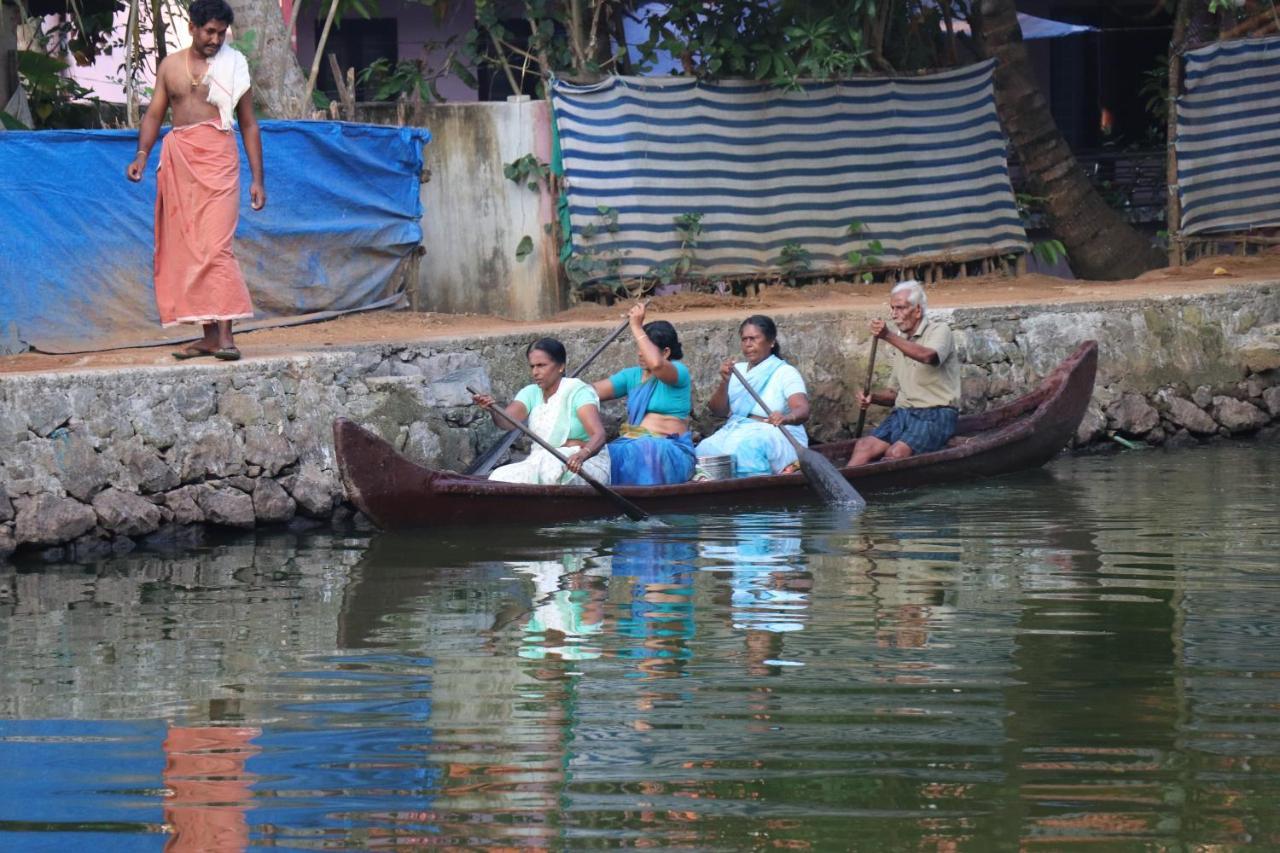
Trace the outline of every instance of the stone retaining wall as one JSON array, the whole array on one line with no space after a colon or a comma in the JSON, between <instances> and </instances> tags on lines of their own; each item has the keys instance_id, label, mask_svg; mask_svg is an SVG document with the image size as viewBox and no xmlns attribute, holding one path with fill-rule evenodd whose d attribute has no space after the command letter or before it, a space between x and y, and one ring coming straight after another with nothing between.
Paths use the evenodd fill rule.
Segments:
<instances>
[{"instance_id":1,"label":"stone retaining wall","mask_svg":"<svg viewBox=\"0 0 1280 853\"><path fill-rule=\"evenodd\" d=\"M55 558L87 559L203 524L246 528L304 517L323 521L351 516L336 474L330 423L342 415L372 427L414 460L458 470L499 434L469 403L467 384L493 390L505 400L527 381L522 352L535 332L487 338L443 340L411 345L384 344L246 362L0 377L0 559L19 548ZM1268 282L1217 294L1157 300L935 311L957 330L964 363L965 409L975 411L1021 393L1087 337L1100 340L1100 365L1094 400L1073 444L1079 447L1118 436L1125 440L1184 443L1269 429L1280 420L1280 283ZM869 343L864 315L807 311L776 314L784 353L807 377L814 408L811 433L818 441L846 437L856 416L852 395L865 376ZM736 322L682 322L675 317L695 384L696 430L714 429L704 406L720 359L736 351ZM594 328L559 332L573 363L592 350L610 330ZM635 348L623 336L589 372L596 379L632 363ZM605 420L618 421L623 406L608 403Z\"/></svg>"}]
</instances>

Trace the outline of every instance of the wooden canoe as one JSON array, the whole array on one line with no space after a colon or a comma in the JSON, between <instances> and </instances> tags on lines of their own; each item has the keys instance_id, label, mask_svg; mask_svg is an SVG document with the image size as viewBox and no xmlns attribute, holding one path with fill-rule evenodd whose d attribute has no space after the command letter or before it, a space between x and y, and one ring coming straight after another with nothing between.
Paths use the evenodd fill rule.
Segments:
<instances>
[{"instance_id":1,"label":"wooden canoe","mask_svg":"<svg viewBox=\"0 0 1280 853\"><path fill-rule=\"evenodd\" d=\"M616 506L588 486L541 486L491 482L483 478L427 468L405 458L379 436L342 417L333 423L337 463L347 496L354 505L382 529L442 528L454 525L508 524L514 521L541 524L618 515ZM841 469L845 477L861 492L914 487L997 475L1040 466L1062 450L1079 425L1092 395L1097 362L1097 342L1087 340L1029 393L983 413L960 416L956 438L943 450L903 459ZM811 503L816 499L800 473L658 486L614 486L617 491L652 514L722 511L729 507ZM814 447L840 466L851 453L852 439Z\"/></svg>"}]
</instances>

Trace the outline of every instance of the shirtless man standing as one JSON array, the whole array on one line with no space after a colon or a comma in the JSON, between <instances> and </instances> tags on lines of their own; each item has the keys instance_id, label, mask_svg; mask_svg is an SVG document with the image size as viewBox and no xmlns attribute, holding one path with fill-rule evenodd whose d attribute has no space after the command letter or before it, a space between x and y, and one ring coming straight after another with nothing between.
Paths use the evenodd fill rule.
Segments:
<instances>
[{"instance_id":1,"label":"shirtless man standing","mask_svg":"<svg viewBox=\"0 0 1280 853\"><path fill-rule=\"evenodd\" d=\"M154 270L156 301L163 326L186 323L203 325L203 339L173 354L178 359L209 356L231 361L241 357L232 337L232 321L253 317L253 306L231 246L239 214L239 157L231 120L236 116L251 172L250 200L254 211L266 205L260 131L253 112L249 73L244 57L226 43L227 30L233 22L233 12L225 0L194 0L190 8L191 47L170 55L159 66L154 96L141 123L137 153L125 172L130 181L140 181L167 110L172 110L173 127L164 139L157 179Z\"/></svg>"}]
</instances>

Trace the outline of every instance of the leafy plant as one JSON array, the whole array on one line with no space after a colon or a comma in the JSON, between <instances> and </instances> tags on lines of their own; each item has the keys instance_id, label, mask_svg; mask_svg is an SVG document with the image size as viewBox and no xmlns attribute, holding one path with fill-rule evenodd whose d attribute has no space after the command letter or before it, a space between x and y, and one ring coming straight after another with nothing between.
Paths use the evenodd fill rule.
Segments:
<instances>
[{"instance_id":1,"label":"leafy plant","mask_svg":"<svg viewBox=\"0 0 1280 853\"><path fill-rule=\"evenodd\" d=\"M531 152L505 165L503 171L506 178L518 184L522 183L526 185L529 190L536 192L539 188L540 183L545 184L550 180L550 169L548 164L537 159Z\"/></svg>"},{"instance_id":2,"label":"leafy plant","mask_svg":"<svg viewBox=\"0 0 1280 853\"><path fill-rule=\"evenodd\" d=\"M861 250L856 248L848 252L845 257L847 261L855 270L859 268L880 266L882 259L879 255L885 250L880 240L876 239L871 241ZM857 220L852 220L847 226L846 231L849 236L855 237L863 232L863 224ZM873 275L870 270L866 270L861 273L860 277L864 282L869 283L873 280Z\"/></svg>"},{"instance_id":3,"label":"leafy plant","mask_svg":"<svg viewBox=\"0 0 1280 853\"><path fill-rule=\"evenodd\" d=\"M532 253L534 249L533 241L530 235L524 235L517 246L516 253L516 259L521 262Z\"/></svg>"},{"instance_id":4,"label":"leafy plant","mask_svg":"<svg viewBox=\"0 0 1280 853\"><path fill-rule=\"evenodd\" d=\"M401 96L417 99L425 103L444 100L435 89L435 78L428 75L421 60L399 60L394 62L385 57L376 59L367 67L359 71L356 77L357 83L373 90L371 96L374 101L396 100Z\"/></svg>"},{"instance_id":5,"label":"leafy plant","mask_svg":"<svg viewBox=\"0 0 1280 853\"><path fill-rule=\"evenodd\" d=\"M621 263L629 253L615 248L591 245L591 241L600 233L615 233L619 230L617 209L606 206L597 206L597 215L600 221L586 224L578 233L579 240L564 263L564 270L571 283L580 291L585 291L593 285L599 285L609 292L627 296L638 295L630 292L620 276ZM640 291L645 290L645 284L640 282Z\"/></svg>"},{"instance_id":6,"label":"leafy plant","mask_svg":"<svg viewBox=\"0 0 1280 853\"><path fill-rule=\"evenodd\" d=\"M98 101L92 97L92 91L63 74L70 66L67 62L39 51L19 50L17 54L18 73L26 89L36 127L60 127L76 121L76 113L83 109L72 102L83 100Z\"/></svg>"},{"instance_id":7,"label":"leafy plant","mask_svg":"<svg viewBox=\"0 0 1280 853\"><path fill-rule=\"evenodd\" d=\"M1057 239L1048 239L1034 243L1031 250L1034 257L1046 266L1051 266L1061 261L1067 260L1068 256L1067 251L1063 243Z\"/></svg>"},{"instance_id":8,"label":"leafy plant","mask_svg":"<svg viewBox=\"0 0 1280 853\"><path fill-rule=\"evenodd\" d=\"M787 276L789 284L795 285L797 275L808 271L812 265L812 256L810 251L797 242L789 242L783 246L778 259L777 264Z\"/></svg>"}]
</instances>

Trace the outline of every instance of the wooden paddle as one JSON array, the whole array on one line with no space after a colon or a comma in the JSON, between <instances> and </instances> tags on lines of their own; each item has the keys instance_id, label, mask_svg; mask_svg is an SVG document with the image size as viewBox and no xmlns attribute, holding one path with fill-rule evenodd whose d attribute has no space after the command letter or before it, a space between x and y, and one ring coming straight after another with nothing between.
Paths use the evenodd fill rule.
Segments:
<instances>
[{"instance_id":1,"label":"wooden paddle","mask_svg":"<svg viewBox=\"0 0 1280 853\"><path fill-rule=\"evenodd\" d=\"M612 501L632 520L641 521L648 519L649 514L627 499L583 471L579 471L577 475L598 492ZM516 430L527 436L550 453L568 468L569 460L554 447L523 424L514 419L495 403L489 411L500 416ZM479 393L468 385L467 390L474 395Z\"/></svg>"},{"instance_id":2,"label":"wooden paddle","mask_svg":"<svg viewBox=\"0 0 1280 853\"><path fill-rule=\"evenodd\" d=\"M865 500L841 474L829 460L818 452L804 446L783 426L778 427L794 447L802 471L809 485L830 505L851 507L860 509L865 507ZM758 393L746 380L734 365L730 365L732 373L751 395L767 416L771 414L770 409Z\"/></svg>"},{"instance_id":3,"label":"wooden paddle","mask_svg":"<svg viewBox=\"0 0 1280 853\"><path fill-rule=\"evenodd\" d=\"M503 434L498 440L468 466L463 473L471 475L485 476L494 468L499 460L503 457L520 434L520 430L512 429ZM570 375L576 378L585 371L600 354L629 327L629 318L608 336Z\"/></svg>"},{"instance_id":4,"label":"wooden paddle","mask_svg":"<svg viewBox=\"0 0 1280 853\"><path fill-rule=\"evenodd\" d=\"M864 387L864 394L870 394L873 377L876 354L879 337L873 337L872 340L866 380ZM854 435L855 439L860 438L863 432L867 411L867 407L860 407L860 411Z\"/></svg>"}]
</instances>

